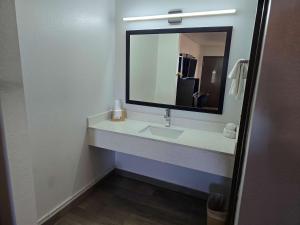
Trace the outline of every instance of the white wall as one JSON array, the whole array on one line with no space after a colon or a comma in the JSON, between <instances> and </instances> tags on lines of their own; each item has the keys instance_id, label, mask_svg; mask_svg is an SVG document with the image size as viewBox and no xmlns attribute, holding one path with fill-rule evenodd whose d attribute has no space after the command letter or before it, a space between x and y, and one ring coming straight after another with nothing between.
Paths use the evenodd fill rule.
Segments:
<instances>
[{"instance_id":1,"label":"white wall","mask_svg":"<svg viewBox=\"0 0 300 225\"><path fill-rule=\"evenodd\" d=\"M225 48L225 46L202 46L203 56L224 56Z\"/></svg>"},{"instance_id":2,"label":"white wall","mask_svg":"<svg viewBox=\"0 0 300 225\"><path fill-rule=\"evenodd\" d=\"M117 98L125 99L125 58L124 56L126 51L125 46L125 30L144 29L171 28L182 27L195 27L218 26L234 26L233 33L231 50L229 64L229 69L231 69L236 61L240 58L249 58L257 4L257 0L252 1L246 0L230 0L226 1L210 0L188 0L184 1L180 0L127 0L116 0L116 17L117 23L116 38L116 57L117 61L116 80L116 84L115 93ZM179 8L186 12L234 8L239 12L235 15L216 16L195 18L184 19L182 25L176 26L169 25L166 20L156 21L147 21L128 23L123 23L122 17L163 14L174 8ZM225 100L224 111L223 115L218 115L179 111L173 113L174 116L179 116L214 122L238 122L240 117L241 107L241 102L236 101L234 98L227 95L231 83L227 81L227 86ZM127 108L132 110L157 113L163 113L163 109L150 109L147 107L127 105Z\"/></svg>"},{"instance_id":3,"label":"white wall","mask_svg":"<svg viewBox=\"0 0 300 225\"><path fill-rule=\"evenodd\" d=\"M167 104L175 104L177 84L176 76L178 64L179 48L179 34L166 34L160 35L154 34L156 35L132 35L130 41L131 42L130 55L130 99L133 100L148 102L153 102Z\"/></svg>"},{"instance_id":4,"label":"white wall","mask_svg":"<svg viewBox=\"0 0 300 225\"><path fill-rule=\"evenodd\" d=\"M36 221L36 211L32 164L32 153L30 147L27 122L27 117L24 94L18 39L16 19L14 1L8 0L1 0L0 3L0 107L1 123L0 130L4 125L4 136L6 144L5 149L1 149L0 151L7 151L9 173L11 177L11 184L13 201L17 225L34 225Z\"/></svg>"},{"instance_id":5,"label":"white wall","mask_svg":"<svg viewBox=\"0 0 300 225\"><path fill-rule=\"evenodd\" d=\"M155 101L155 96L157 73L157 67L158 45L158 35L132 35L130 40L132 44L130 50L130 58L131 56L130 65L130 69L131 73L130 80L130 99L140 101L151 102Z\"/></svg>"},{"instance_id":6,"label":"white wall","mask_svg":"<svg viewBox=\"0 0 300 225\"><path fill-rule=\"evenodd\" d=\"M176 77L178 65L179 49L179 34L162 34L164 35L159 35L158 42L157 68L157 73L155 95L155 102L160 103L174 105L176 100L177 81L177 77Z\"/></svg>"},{"instance_id":7,"label":"white wall","mask_svg":"<svg viewBox=\"0 0 300 225\"><path fill-rule=\"evenodd\" d=\"M26 105L28 112L28 122L33 154L34 180L38 218L42 217L55 207L109 171L114 166L114 153L105 151L101 152L88 149L86 141L86 120L87 116L106 111L110 108L113 98L115 43L114 20L115 6L113 1L109 0L52 1L16 0L17 20L19 35Z\"/></svg>"}]
</instances>

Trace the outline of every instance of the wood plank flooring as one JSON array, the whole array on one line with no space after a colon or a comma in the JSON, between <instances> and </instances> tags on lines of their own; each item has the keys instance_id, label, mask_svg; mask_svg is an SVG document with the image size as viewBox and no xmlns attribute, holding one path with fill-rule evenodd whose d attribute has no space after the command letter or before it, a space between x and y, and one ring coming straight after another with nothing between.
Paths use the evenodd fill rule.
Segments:
<instances>
[{"instance_id":1,"label":"wood plank flooring","mask_svg":"<svg viewBox=\"0 0 300 225\"><path fill-rule=\"evenodd\" d=\"M127 178L115 174L106 178L100 183L86 196L65 212L50 221L47 222L43 225L206 225L206 201L192 197L135 180Z\"/></svg>"}]
</instances>

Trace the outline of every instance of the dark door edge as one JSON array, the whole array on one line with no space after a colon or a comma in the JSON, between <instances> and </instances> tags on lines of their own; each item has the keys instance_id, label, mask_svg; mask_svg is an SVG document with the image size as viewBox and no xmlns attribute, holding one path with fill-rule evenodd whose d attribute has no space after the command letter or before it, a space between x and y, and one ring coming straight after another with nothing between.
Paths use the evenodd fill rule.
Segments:
<instances>
[{"instance_id":1,"label":"dark door edge","mask_svg":"<svg viewBox=\"0 0 300 225\"><path fill-rule=\"evenodd\" d=\"M247 139L250 123L251 115L251 111L253 103L254 93L257 81L257 77L259 69L260 62L263 44L266 25L270 1L268 0L259 0L258 3L256 19L255 24L252 44L250 58L249 66L248 79L245 90L244 103L243 103L241 119L235 161L233 173L232 185L230 197L229 202L229 210L228 214L227 225L234 225L241 183L243 170L243 166L245 162L245 158Z\"/></svg>"}]
</instances>

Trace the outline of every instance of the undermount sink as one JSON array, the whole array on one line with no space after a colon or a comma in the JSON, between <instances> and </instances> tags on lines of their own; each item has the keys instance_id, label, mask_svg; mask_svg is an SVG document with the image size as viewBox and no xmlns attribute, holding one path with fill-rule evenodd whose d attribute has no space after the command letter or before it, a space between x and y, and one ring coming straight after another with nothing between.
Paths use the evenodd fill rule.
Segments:
<instances>
[{"instance_id":1,"label":"undermount sink","mask_svg":"<svg viewBox=\"0 0 300 225\"><path fill-rule=\"evenodd\" d=\"M183 133L184 132L183 130L179 130L170 128L166 128L154 126L147 126L147 127L142 129L139 133L147 133L152 135L157 136L168 138L175 139L179 138Z\"/></svg>"}]
</instances>

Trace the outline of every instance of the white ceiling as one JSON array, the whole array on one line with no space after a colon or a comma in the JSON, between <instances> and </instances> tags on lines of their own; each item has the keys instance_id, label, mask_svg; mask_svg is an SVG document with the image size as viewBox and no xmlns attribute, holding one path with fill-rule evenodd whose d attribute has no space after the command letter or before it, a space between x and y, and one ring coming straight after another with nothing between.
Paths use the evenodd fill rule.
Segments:
<instances>
[{"instance_id":1,"label":"white ceiling","mask_svg":"<svg viewBox=\"0 0 300 225\"><path fill-rule=\"evenodd\" d=\"M202 33L188 33L180 34L188 37L188 38L201 45L205 45L209 46L216 45L220 45L225 46L226 40L226 32L204 32Z\"/></svg>"}]
</instances>

